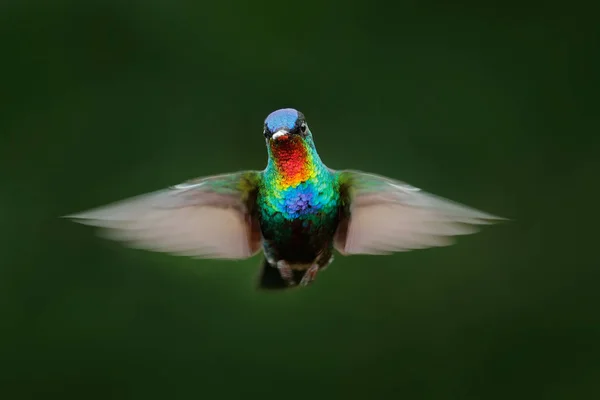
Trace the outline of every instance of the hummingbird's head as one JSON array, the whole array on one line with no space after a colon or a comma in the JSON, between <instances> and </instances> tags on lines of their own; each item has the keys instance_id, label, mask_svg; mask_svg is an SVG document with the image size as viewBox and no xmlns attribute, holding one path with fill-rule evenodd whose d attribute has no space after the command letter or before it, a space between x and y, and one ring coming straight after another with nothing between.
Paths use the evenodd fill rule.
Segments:
<instances>
[{"instance_id":1,"label":"hummingbird's head","mask_svg":"<svg viewBox=\"0 0 600 400\"><path fill-rule=\"evenodd\" d=\"M268 115L264 123L264 130L263 132L266 139L274 144L280 142L286 142L290 139L302 140L311 136L311 134L304 117L303 113L291 108L287 108L277 110Z\"/></svg>"},{"instance_id":2,"label":"hummingbird's head","mask_svg":"<svg viewBox=\"0 0 600 400\"><path fill-rule=\"evenodd\" d=\"M277 110L268 115L264 123L264 134L266 141L269 161L267 169L277 171L277 175L281 178L284 186L298 184L304 181L315 172L315 166L321 162L317 153L310 130L302 113L291 108Z\"/></svg>"}]
</instances>

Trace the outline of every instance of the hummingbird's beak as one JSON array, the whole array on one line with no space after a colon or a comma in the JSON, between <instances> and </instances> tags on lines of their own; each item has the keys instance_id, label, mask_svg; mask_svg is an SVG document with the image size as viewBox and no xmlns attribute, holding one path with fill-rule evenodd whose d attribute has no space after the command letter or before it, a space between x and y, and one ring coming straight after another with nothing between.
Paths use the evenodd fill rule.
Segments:
<instances>
[{"instance_id":1,"label":"hummingbird's beak","mask_svg":"<svg viewBox=\"0 0 600 400\"><path fill-rule=\"evenodd\" d=\"M272 135L272 139L275 140L282 138L285 138L291 133L286 130L282 129L280 130L279 130Z\"/></svg>"}]
</instances>

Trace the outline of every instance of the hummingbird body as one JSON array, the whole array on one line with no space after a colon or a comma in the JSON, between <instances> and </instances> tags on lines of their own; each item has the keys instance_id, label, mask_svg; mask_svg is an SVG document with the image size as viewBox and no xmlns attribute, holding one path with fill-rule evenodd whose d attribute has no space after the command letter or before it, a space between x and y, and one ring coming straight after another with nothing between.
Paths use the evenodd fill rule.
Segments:
<instances>
[{"instance_id":1,"label":"hummingbird body","mask_svg":"<svg viewBox=\"0 0 600 400\"><path fill-rule=\"evenodd\" d=\"M264 252L267 260L286 263L288 268L295 271L305 271L315 264L320 268L326 265L331 258L333 247L333 235L337 227L339 219L340 195L335 174L324 165L317 152L311 137L303 138L298 135L284 135L268 142L268 164L262 175L262 181L257 194L258 218L262 232ZM267 125L273 133L283 129L293 130L298 116L296 110L284 109L272 113L267 119Z\"/></svg>"},{"instance_id":2,"label":"hummingbird body","mask_svg":"<svg viewBox=\"0 0 600 400\"><path fill-rule=\"evenodd\" d=\"M311 132L302 113L293 109L280 109L266 117L263 133L267 144L268 162L264 171L245 171L195 179L172 187L71 216L79 222L103 228L109 238L126 242L133 247L182 255L205 258L245 259L263 250L264 258L259 288L278 289L311 283L319 270L326 268L332 261L334 248L343 255L360 254L389 254L393 252L449 245L453 236L476 232L475 226L503 219L435 196L407 184L381 176L350 170L332 170L325 166L318 155Z\"/></svg>"}]
</instances>

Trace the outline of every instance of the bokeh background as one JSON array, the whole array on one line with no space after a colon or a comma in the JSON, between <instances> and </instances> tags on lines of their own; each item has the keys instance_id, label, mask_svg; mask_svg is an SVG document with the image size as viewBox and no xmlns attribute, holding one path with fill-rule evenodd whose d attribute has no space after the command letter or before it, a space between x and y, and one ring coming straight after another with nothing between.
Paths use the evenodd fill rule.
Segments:
<instances>
[{"instance_id":1,"label":"bokeh background","mask_svg":"<svg viewBox=\"0 0 600 400\"><path fill-rule=\"evenodd\" d=\"M316 1L296 2L88 1L3 1L0 5L1 84L0 137L0 247L0 397L4 399L149 399L235 398L588 399L600 397L599 259L597 250L598 166L598 30L593 11L568 4L389 3L355 0L339 4ZM511 223L489 227L477 235L460 238L456 246L380 257L341 257L306 290L275 294L255 291L259 257L240 262L200 261L134 250L97 238L92 230L57 217L171 185L193 177L238 170L264 168L266 159L261 122L270 111L284 107L296 107L307 115L321 156L330 167L359 169L395 177L439 195L512 219Z\"/></svg>"}]
</instances>

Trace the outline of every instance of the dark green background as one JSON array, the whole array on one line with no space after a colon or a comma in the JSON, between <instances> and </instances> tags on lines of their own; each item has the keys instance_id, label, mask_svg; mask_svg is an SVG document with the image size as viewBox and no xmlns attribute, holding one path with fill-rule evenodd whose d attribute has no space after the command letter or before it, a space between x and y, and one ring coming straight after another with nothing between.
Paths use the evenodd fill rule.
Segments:
<instances>
[{"instance_id":1,"label":"dark green background","mask_svg":"<svg viewBox=\"0 0 600 400\"><path fill-rule=\"evenodd\" d=\"M4 1L0 5L0 178L1 263L0 268L0 396L4 399L91 398L103 399L332 398L479 399L589 399L600 396L600 345L598 227L595 214L598 207L598 30L593 10L577 9L573 2L563 4L389 3L356 0L338 4L320 2L272 2L62 1ZM290 106L302 110L309 120L321 156L329 167L359 169L395 177L434 193L515 221L488 228L476 236L462 237L456 246L380 257L340 257L309 289L278 294L255 292L259 257L240 262L200 261L132 250L96 237L91 229L56 217L205 175L264 167L266 159L261 122L271 110Z\"/></svg>"}]
</instances>

